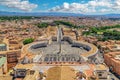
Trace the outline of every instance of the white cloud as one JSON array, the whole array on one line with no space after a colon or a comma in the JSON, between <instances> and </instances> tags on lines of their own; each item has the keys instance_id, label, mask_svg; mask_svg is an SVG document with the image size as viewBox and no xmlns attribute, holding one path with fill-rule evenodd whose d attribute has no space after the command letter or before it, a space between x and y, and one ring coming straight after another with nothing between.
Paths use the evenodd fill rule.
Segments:
<instances>
[{"instance_id":1,"label":"white cloud","mask_svg":"<svg viewBox=\"0 0 120 80\"><path fill-rule=\"evenodd\" d=\"M90 1L86 2L88 3L66 3L66 2L62 4L64 5L54 7L51 9L49 10L52 11L56 12L57 11L62 12L66 12L70 11L68 12L79 13L91 13L102 12L106 12L113 11L118 10L116 11L120 10L120 0L113 0L115 1L111 0L92 0Z\"/></svg>"},{"instance_id":2,"label":"white cloud","mask_svg":"<svg viewBox=\"0 0 120 80\"><path fill-rule=\"evenodd\" d=\"M115 0L113 7L113 9L120 10L120 0Z\"/></svg>"},{"instance_id":3,"label":"white cloud","mask_svg":"<svg viewBox=\"0 0 120 80\"><path fill-rule=\"evenodd\" d=\"M100 9L99 12L109 12L111 10L107 9Z\"/></svg>"},{"instance_id":4,"label":"white cloud","mask_svg":"<svg viewBox=\"0 0 120 80\"><path fill-rule=\"evenodd\" d=\"M100 7L98 6L103 7L110 7L112 4L108 1L110 0L92 0L94 1L90 1L87 3L89 6L96 7Z\"/></svg>"},{"instance_id":5,"label":"white cloud","mask_svg":"<svg viewBox=\"0 0 120 80\"><path fill-rule=\"evenodd\" d=\"M60 11L65 12L70 11L75 12L79 12L77 13L82 12L88 11L87 6L83 5L84 4L74 3L70 4L66 2L65 3L64 2L62 6L57 6L49 10L52 11L58 11L62 12Z\"/></svg>"},{"instance_id":6,"label":"white cloud","mask_svg":"<svg viewBox=\"0 0 120 80\"><path fill-rule=\"evenodd\" d=\"M31 3L27 0L0 0L0 5L2 5L12 8L14 8L25 11L30 11L38 6L38 5Z\"/></svg>"},{"instance_id":7,"label":"white cloud","mask_svg":"<svg viewBox=\"0 0 120 80\"><path fill-rule=\"evenodd\" d=\"M69 4L65 2L63 5L63 6L65 9L69 9Z\"/></svg>"}]
</instances>

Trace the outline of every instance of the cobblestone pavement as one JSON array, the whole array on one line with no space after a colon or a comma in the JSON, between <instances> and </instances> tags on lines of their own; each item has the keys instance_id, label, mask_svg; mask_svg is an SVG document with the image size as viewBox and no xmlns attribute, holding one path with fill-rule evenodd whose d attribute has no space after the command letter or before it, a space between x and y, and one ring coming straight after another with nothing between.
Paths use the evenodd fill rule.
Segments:
<instances>
[{"instance_id":1,"label":"cobblestone pavement","mask_svg":"<svg viewBox=\"0 0 120 80\"><path fill-rule=\"evenodd\" d=\"M87 52L86 50L82 48L72 47L71 46L68 42L64 41L63 41L61 46L62 50L61 53L64 54L74 54L72 53L81 54ZM56 42L52 42L52 44L51 44L46 47L39 48L34 50L30 50L34 53L38 53L42 52L44 54L55 54L59 52L59 44Z\"/></svg>"}]
</instances>

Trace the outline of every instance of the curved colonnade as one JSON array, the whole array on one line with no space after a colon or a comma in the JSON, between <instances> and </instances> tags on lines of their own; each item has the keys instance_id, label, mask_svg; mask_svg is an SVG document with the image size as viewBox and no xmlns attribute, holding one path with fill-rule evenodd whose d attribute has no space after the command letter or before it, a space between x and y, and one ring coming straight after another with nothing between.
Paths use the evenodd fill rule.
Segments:
<instances>
[{"instance_id":1,"label":"curved colonnade","mask_svg":"<svg viewBox=\"0 0 120 80\"><path fill-rule=\"evenodd\" d=\"M98 51L97 47L92 44L86 42L74 41L68 36L63 36L62 42L63 41L67 41L70 45L71 43L71 47L73 47L82 48L86 50L87 52L80 55L84 61L88 61L87 60L92 58L96 55ZM53 36L47 41L37 42L30 43L32 44L25 45L22 49L22 54L21 59L25 57L25 55L30 54L34 54L29 50L31 49L35 49L40 48L47 47L48 43L49 45L51 41L52 44L52 41L56 41L57 39L57 37Z\"/></svg>"}]
</instances>

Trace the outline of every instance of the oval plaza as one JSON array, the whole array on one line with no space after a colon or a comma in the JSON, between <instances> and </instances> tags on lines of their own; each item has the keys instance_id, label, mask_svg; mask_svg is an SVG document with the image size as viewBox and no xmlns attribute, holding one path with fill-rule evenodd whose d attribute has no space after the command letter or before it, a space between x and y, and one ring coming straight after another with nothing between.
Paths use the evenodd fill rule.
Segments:
<instances>
[{"instance_id":1,"label":"oval plaza","mask_svg":"<svg viewBox=\"0 0 120 80\"><path fill-rule=\"evenodd\" d=\"M29 54L33 54L36 56L33 58L33 62L38 63L45 63L49 64L50 62L50 64L55 63L80 63L85 62L89 60L93 60L92 59L96 54L98 51L98 49L92 44L90 44L86 42L77 41L71 40L73 39L69 36L64 35L64 32L63 34L62 28L59 27L57 30L57 36L51 36L48 40L44 41L38 41L25 46L24 48L23 46L24 51L23 53Z\"/></svg>"}]
</instances>

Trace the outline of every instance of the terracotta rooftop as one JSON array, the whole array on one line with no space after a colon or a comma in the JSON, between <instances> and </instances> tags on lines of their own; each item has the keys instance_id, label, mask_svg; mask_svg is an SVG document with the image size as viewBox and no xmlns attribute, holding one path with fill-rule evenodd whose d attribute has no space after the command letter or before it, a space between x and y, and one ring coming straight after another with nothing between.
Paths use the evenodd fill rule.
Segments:
<instances>
[{"instance_id":1,"label":"terracotta rooftop","mask_svg":"<svg viewBox=\"0 0 120 80\"><path fill-rule=\"evenodd\" d=\"M18 64L14 67L17 69L33 69L31 68L35 65L33 64Z\"/></svg>"},{"instance_id":2,"label":"terracotta rooftop","mask_svg":"<svg viewBox=\"0 0 120 80\"><path fill-rule=\"evenodd\" d=\"M93 75L93 71L91 70L85 70L84 73L86 76L87 77L89 77Z\"/></svg>"}]
</instances>

